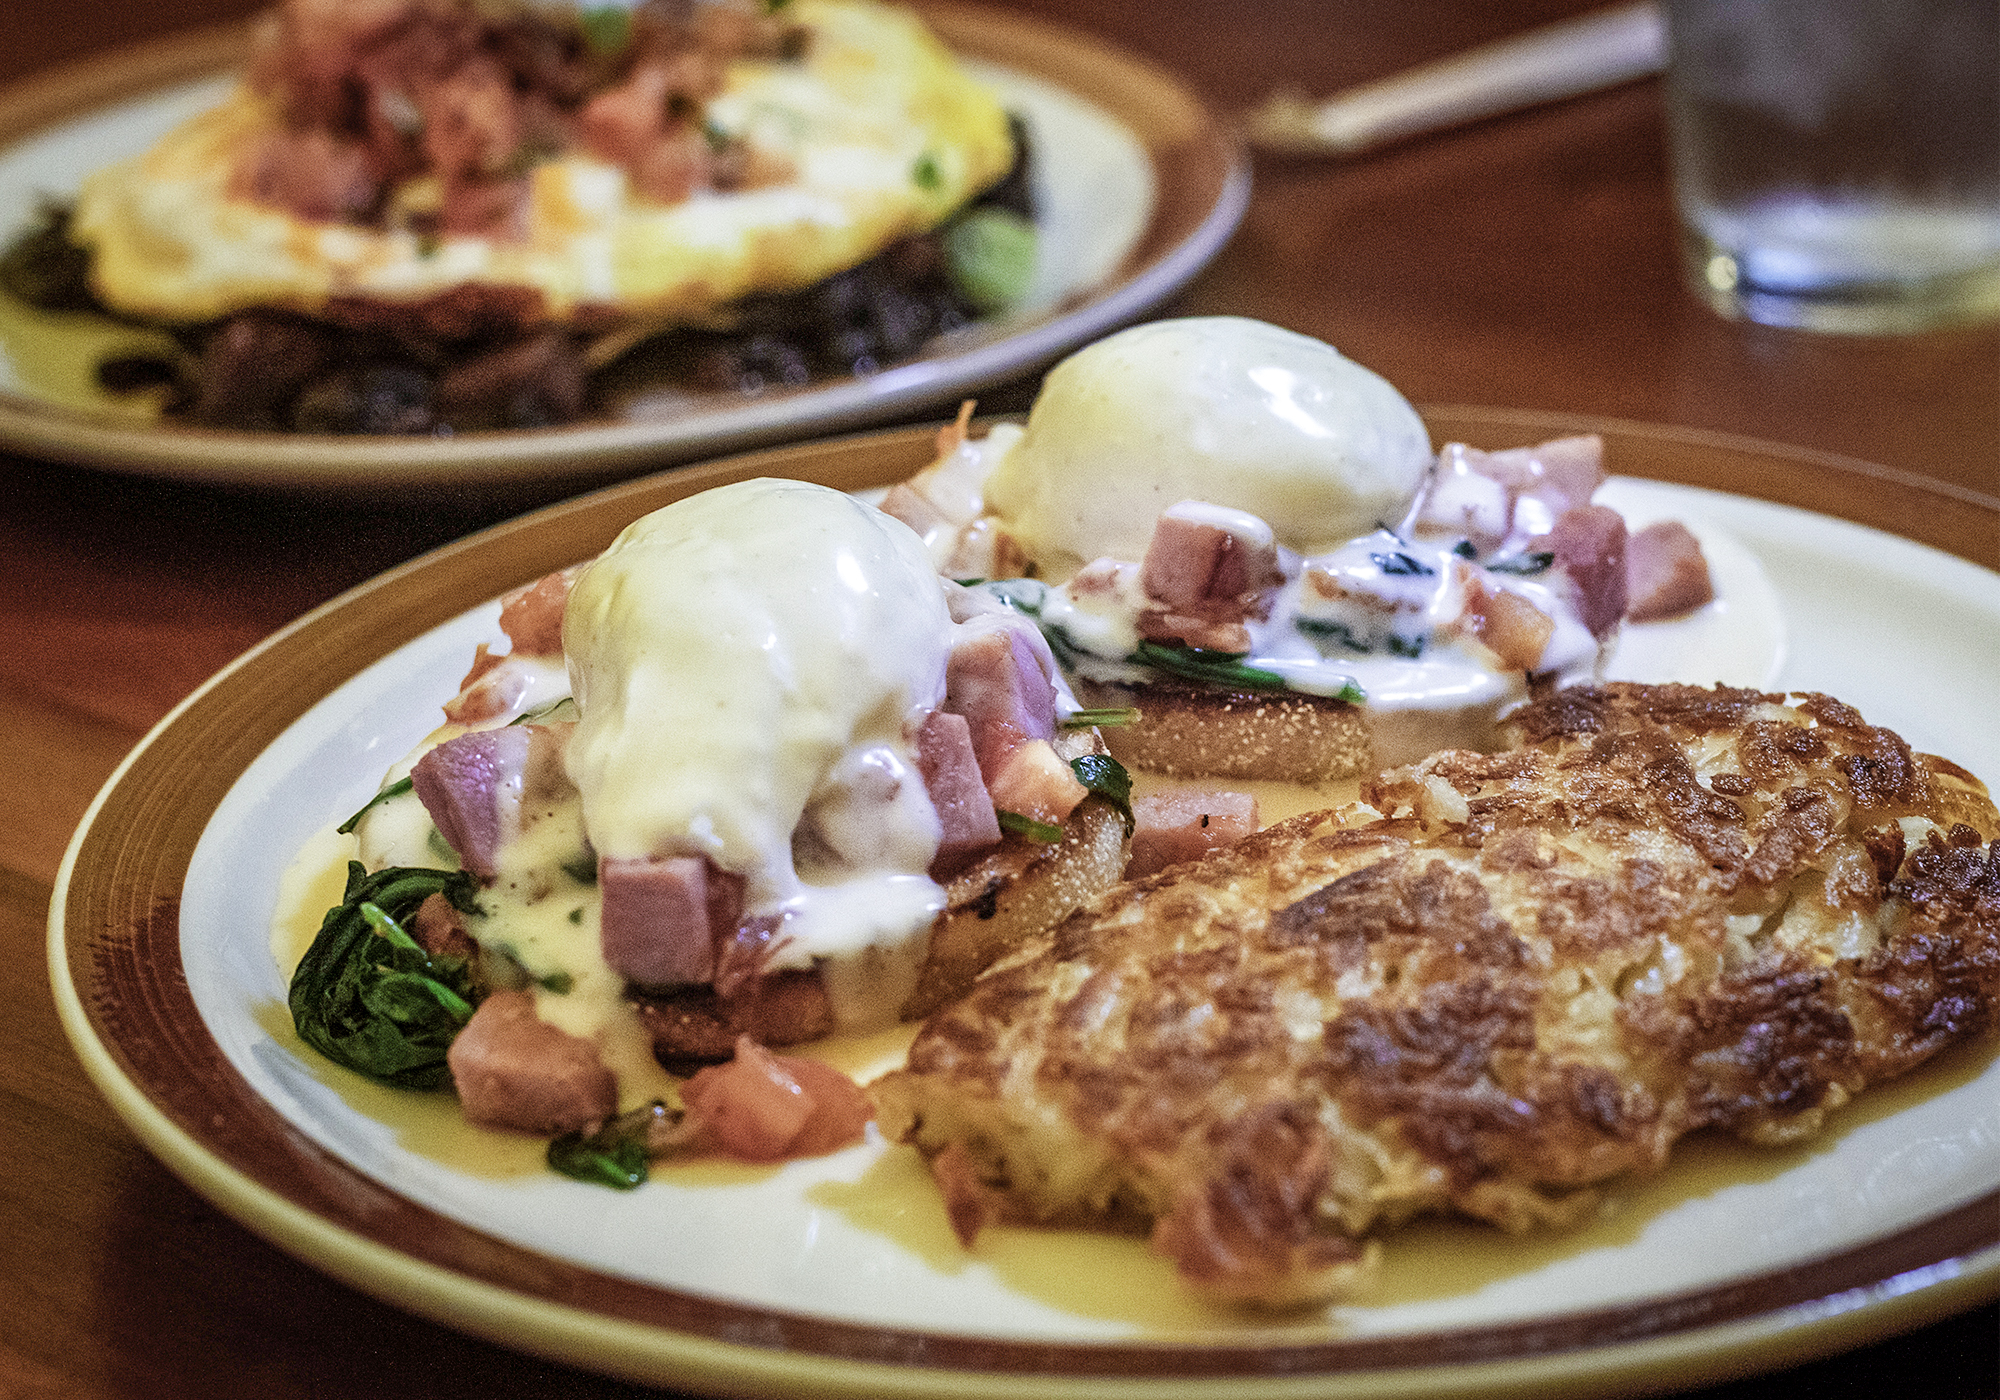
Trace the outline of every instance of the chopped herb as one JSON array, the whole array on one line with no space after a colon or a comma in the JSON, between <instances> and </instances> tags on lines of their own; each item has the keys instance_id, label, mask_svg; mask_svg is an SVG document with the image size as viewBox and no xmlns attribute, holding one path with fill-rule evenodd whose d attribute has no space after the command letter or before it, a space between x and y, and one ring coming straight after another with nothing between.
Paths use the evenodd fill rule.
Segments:
<instances>
[{"instance_id":1,"label":"chopped herb","mask_svg":"<svg viewBox=\"0 0 2000 1400\"><path fill-rule=\"evenodd\" d=\"M572 975L566 972L558 972L533 979L538 986L555 995L567 995L573 990L574 982Z\"/></svg>"},{"instance_id":2,"label":"chopped herb","mask_svg":"<svg viewBox=\"0 0 2000 1400\"><path fill-rule=\"evenodd\" d=\"M1392 655L1408 659L1419 659L1425 648L1427 639L1423 636L1405 636L1391 633L1385 639L1385 649Z\"/></svg>"},{"instance_id":3,"label":"chopped herb","mask_svg":"<svg viewBox=\"0 0 2000 1400\"><path fill-rule=\"evenodd\" d=\"M433 258L441 251L443 244L442 238L436 233L426 232L419 235L416 240L416 250L420 258L425 259Z\"/></svg>"},{"instance_id":4,"label":"chopped herb","mask_svg":"<svg viewBox=\"0 0 2000 1400\"><path fill-rule=\"evenodd\" d=\"M59 201L44 199L37 209L34 222L0 254L0 287L31 306L46 310L102 310L89 284L90 253L70 238L71 207Z\"/></svg>"},{"instance_id":5,"label":"chopped herb","mask_svg":"<svg viewBox=\"0 0 2000 1400\"><path fill-rule=\"evenodd\" d=\"M1436 571L1407 553L1396 551L1384 553L1374 553L1369 557L1383 573L1394 576L1433 576Z\"/></svg>"},{"instance_id":6,"label":"chopped herb","mask_svg":"<svg viewBox=\"0 0 2000 1400\"><path fill-rule=\"evenodd\" d=\"M592 1133L572 1132L554 1139L549 1145L546 1161L554 1171L577 1180L623 1190L633 1189L647 1181L649 1168L648 1139L652 1125L667 1118L669 1111L663 1102L656 1101L639 1109L610 1118Z\"/></svg>"},{"instance_id":7,"label":"chopped herb","mask_svg":"<svg viewBox=\"0 0 2000 1400\"><path fill-rule=\"evenodd\" d=\"M476 910L477 880L466 873L393 866L371 874L359 861L350 861L343 903L330 910L290 983L288 1001L300 1038L330 1059L382 1083L401 1088L437 1088L449 1081L446 1052L461 1027L470 1019L478 994L467 959L429 955L402 926L430 895L442 893L462 913Z\"/></svg>"},{"instance_id":8,"label":"chopped herb","mask_svg":"<svg viewBox=\"0 0 2000 1400\"><path fill-rule=\"evenodd\" d=\"M583 918L583 908L580 906L571 910L568 916L568 921L574 924L581 925Z\"/></svg>"},{"instance_id":9,"label":"chopped herb","mask_svg":"<svg viewBox=\"0 0 2000 1400\"><path fill-rule=\"evenodd\" d=\"M617 6L583 9L578 16L578 23L588 47L596 54L608 57L622 54L630 44L632 35L630 10Z\"/></svg>"},{"instance_id":10,"label":"chopped herb","mask_svg":"<svg viewBox=\"0 0 2000 1400\"><path fill-rule=\"evenodd\" d=\"M1349 651L1361 654L1371 654L1373 647L1366 639L1357 637L1350 625L1339 620L1300 616L1295 619L1295 625L1302 634L1317 641L1333 641Z\"/></svg>"},{"instance_id":11,"label":"chopped herb","mask_svg":"<svg viewBox=\"0 0 2000 1400\"><path fill-rule=\"evenodd\" d=\"M1208 684L1256 690L1285 689L1287 684L1282 676L1274 672L1241 664L1241 654L1144 641L1128 660L1180 678Z\"/></svg>"},{"instance_id":12,"label":"chopped herb","mask_svg":"<svg viewBox=\"0 0 2000 1400\"><path fill-rule=\"evenodd\" d=\"M1477 556L1476 548L1469 539L1462 539L1452 548L1451 553L1459 557L1470 560L1476 560Z\"/></svg>"},{"instance_id":13,"label":"chopped herb","mask_svg":"<svg viewBox=\"0 0 2000 1400\"><path fill-rule=\"evenodd\" d=\"M1485 567L1491 572L1519 576L1533 576L1547 571L1553 565L1555 554L1549 551L1531 551L1503 559L1488 562Z\"/></svg>"},{"instance_id":14,"label":"chopped herb","mask_svg":"<svg viewBox=\"0 0 2000 1400\"><path fill-rule=\"evenodd\" d=\"M997 815L999 827L1005 832L1018 835L1040 844L1054 844L1062 840L1063 830L1061 825L1042 822L1023 814L1009 811L999 811Z\"/></svg>"},{"instance_id":15,"label":"chopped herb","mask_svg":"<svg viewBox=\"0 0 2000 1400\"><path fill-rule=\"evenodd\" d=\"M1141 711L1136 707L1108 707L1104 708L1081 708L1060 720L1060 727L1066 730L1073 730L1097 727L1123 727L1137 723L1141 717Z\"/></svg>"},{"instance_id":16,"label":"chopped herb","mask_svg":"<svg viewBox=\"0 0 2000 1400\"><path fill-rule=\"evenodd\" d=\"M558 862L559 868L578 884L593 885L597 883L597 864L594 856L590 852L586 851Z\"/></svg>"},{"instance_id":17,"label":"chopped herb","mask_svg":"<svg viewBox=\"0 0 2000 1400\"><path fill-rule=\"evenodd\" d=\"M579 716L573 697L565 696L525 712L509 722L510 727L515 725L574 722Z\"/></svg>"},{"instance_id":18,"label":"chopped herb","mask_svg":"<svg viewBox=\"0 0 2000 1400\"><path fill-rule=\"evenodd\" d=\"M957 288L979 313L994 313L1017 305L1025 298L1034 278L1038 254L1038 236L1032 221L1005 209L986 207L969 212L945 229L944 247L950 272Z\"/></svg>"},{"instance_id":19,"label":"chopped herb","mask_svg":"<svg viewBox=\"0 0 2000 1400\"><path fill-rule=\"evenodd\" d=\"M1089 754L1072 760L1070 765L1075 776L1089 792L1110 802L1122 815L1127 836L1132 833L1135 823L1131 804L1132 782L1129 772L1114 758L1107 755Z\"/></svg>"},{"instance_id":20,"label":"chopped herb","mask_svg":"<svg viewBox=\"0 0 2000 1400\"><path fill-rule=\"evenodd\" d=\"M925 152L917 158L912 170L912 179L919 188L928 191L935 191L941 188L944 182L943 173L934 154L930 152Z\"/></svg>"},{"instance_id":21,"label":"chopped herb","mask_svg":"<svg viewBox=\"0 0 2000 1400\"><path fill-rule=\"evenodd\" d=\"M371 810L382 803L410 792L413 788L413 778L406 776L382 789L343 823L336 828L337 834L351 834L365 815Z\"/></svg>"}]
</instances>

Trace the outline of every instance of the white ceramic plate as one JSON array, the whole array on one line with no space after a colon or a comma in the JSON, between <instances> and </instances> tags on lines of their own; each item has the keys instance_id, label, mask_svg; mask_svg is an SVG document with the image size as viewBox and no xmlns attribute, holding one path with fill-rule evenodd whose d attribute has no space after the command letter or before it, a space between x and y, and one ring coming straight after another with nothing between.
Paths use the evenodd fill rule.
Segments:
<instances>
[{"instance_id":1,"label":"white ceramic plate","mask_svg":"<svg viewBox=\"0 0 2000 1400\"><path fill-rule=\"evenodd\" d=\"M821 434L950 404L983 387L1035 369L1155 307L1194 275L1227 241L1248 202L1249 167L1235 139L1173 78L1092 38L1023 17L952 5L926 5L926 17L1031 128L1042 253L1031 291L1020 309L937 339L917 359L867 375L754 396L662 388L632 395L614 421L441 439L327 437L209 430L159 422L142 400L122 400L95 388L95 365L110 343L101 317L46 313L0 301L0 447L126 471L251 484L389 492L458 482L603 480L781 439ZM240 53L241 32L229 29L152 45L0 94L0 239L11 239L47 197L72 195L87 171L147 148L171 126L218 101L232 79L215 75ZM136 331L115 334L118 345L149 339Z\"/></svg>"},{"instance_id":2,"label":"white ceramic plate","mask_svg":"<svg viewBox=\"0 0 2000 1400\"><path fill-rule=\"evenodd\" d=\"M902 433L694 468L551 509L418 561L312 614L216 678L156 730L106 787L69 852L51 914L52 964L64 1020L90 1072L149 1147L225 1209L320 1267L383 1297L506 1343L650 1382L760 1394L1089 1395L1112 1381L1144 1396L1472 1394L1509 1378L1592 1392L1780 1363L1944 1314L2000 1289L2000 1063L1977 1047L1867 1096L1816 1143L1782 1154L1693 1140L1659 1180L1614 1191L1612 1213L1581 1234L1521 1242L1472 1226L1426 1223L1391 1241L1382 1289L1322 1314L1259 1320L1203 1311L1137 1242L1073 1234L990 1230L972 1256L959 1251L913 1152L877 1142L775 1169L676 1167L628 1196L525 1170L482 1168L448 1111L415 1115L296 1047L268 934L281 874L305 840L365 801L385 767L431 727L478 641L495 637L494 594L599 547L622 522L689 491L754 474L797 474L849 489L898 476L924 458L924 434ZM1989 778L2000 774L2000 737L1977 704L1938 703L2000 688L2000 574L1904 539L1786 506L1674 484L1620 479L1608 490L1619 505L1721 525L1761 559L1783 603L1791 640L1781 684L1833 693L1912 741ZM1606 429L1612 464L1701 480L1717 465L1701 442ZM1522 419L1464 412L1449 434L1502 446Z\"/></svg>"}]
</instances>

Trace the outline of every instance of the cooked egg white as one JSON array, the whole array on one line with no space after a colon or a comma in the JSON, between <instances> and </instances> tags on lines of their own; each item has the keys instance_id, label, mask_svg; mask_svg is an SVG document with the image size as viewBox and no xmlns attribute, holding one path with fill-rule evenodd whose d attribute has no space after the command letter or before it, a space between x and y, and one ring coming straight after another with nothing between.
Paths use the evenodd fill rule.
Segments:
<instances>
[{"instance_id":1,"label":"cooked egg white","mask_svg":"<svg viewBox=\"0 0 2000 1400\"><path fill-rule=\"evenodd\" d=\"M1389 382L1315 339L1247 318L1211 317L1152 322L1115 334L1069 357L1051 371L1032 409L1025 433L1000 459L984 486L986 505L1040 563L1059 574L1098 557L1141 558L1160 512L1184 500L1204 500L1250 512L1270 524L1280 544L1301 554L1319 553L1401 516L1434 459L1427 431L1415 410Z\"/></svg>"},{"instance_id":2,"label":"cooked egg white","mask_svg":"<svg viewBox=\"0 0 2000 1400\"><path fill-rule=\"evenodd\" d=\"M95 284L106 304L129 315L179 322L208 320L255 306L317 312L336 296L413 302L469 283L537 292L547 320L607 306L636 319L665 323L699 319L746 292L804 287L867 258L898 238L927 230L1005 172L1013 149L1001 106L913 15L869 0L794 0L789 10L813 35L803 61L738 60L706 115L719 129L789 161L797 177L786 183L658 205L633 193L622 169L574 151L534 169L526 238L516 243L469 236L425 241L414 234L304 221L284 211L230 196L228 187L237 156L279 121L275 111L247 87L174 131L145 155L93 173L81 191L71 231L92 253Z\"/></svg>"},{"instance_id":3,"label":"cooked egg white","mask_svg":"<svg viewBox=\"0 0 2000 1400\"><path fill-rule=\"evenodd\" d=\"M954 625L922 544L908 528L837 491L800 482L757 480L701 493L634 522L578 579L566 610L564 641L581 718L566 754L591 843L606 858L701 855L746 878L746 914L782 919L777 967L805 967L830 958L828 987L843 1022L871 1019L858 1004L913 976L944 891L924 874L941 835L912 748L916 723L941 700Z\"/></svg>"}]
</instances>

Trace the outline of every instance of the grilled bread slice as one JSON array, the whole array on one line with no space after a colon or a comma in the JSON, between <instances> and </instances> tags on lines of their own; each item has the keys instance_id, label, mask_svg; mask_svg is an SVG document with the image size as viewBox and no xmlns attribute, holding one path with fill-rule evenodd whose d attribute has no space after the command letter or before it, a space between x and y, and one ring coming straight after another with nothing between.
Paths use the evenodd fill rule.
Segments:
<instances>
[{"instance_id":1,"label":"grilled bread slice","mask_svg":"<svg viewBox=\"0 0 2000 1400\"><path fill-rule=\"evenodd\" d=\"M1992 1032L2000 992L2000 817L1979 781L1824 696L1618 685L1546 696L1514 717L1511 749L1493 754L1449 750L1364 783L1365 806L1297 817L1204 860L1114 888L926 1022L904 1068L873 1086L883 1130L926 1154L962 1239L993 1221L1145 1230L1191 1284L1210 1295L1280 1306L1330 1297L1365 1275L1375 1231L1421 1212L1453 1211L1517 1230L1572 1222L1608 1178L1657 1168L1680 1135L1710 1127L1769 1145L1809 1137L1851 1096L1962 1039Z\"/></svg>"}]
</instances>

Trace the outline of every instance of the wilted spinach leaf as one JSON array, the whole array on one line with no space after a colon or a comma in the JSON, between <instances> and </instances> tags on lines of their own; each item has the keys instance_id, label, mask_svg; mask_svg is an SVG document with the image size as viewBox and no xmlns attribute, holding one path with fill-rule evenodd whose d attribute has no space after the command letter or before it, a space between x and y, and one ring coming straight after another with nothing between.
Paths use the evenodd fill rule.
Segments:
<instances>
[{"instance_id":1,"label":"wilted spinach leaf","mask_svg":"<svg viewBox=\"0 0 2000 1400\"><path fill-rule=\"evenodd\" d=\"M462 912L473 912L479 882L467 873L395 866L370 874L360 862L350 861L343 903L331 909L291 981L288 1001L300 1038L330 1059L382 1083L401 1088L436 1088L450 1080L445 1057L453 1038L470 1018L478 996L468 959L429 955L402 926L430 894L441 893Z\"/></svg>"},{"instance_id":2,"label":"wilted spinach leaf","mask_svg":"<svg viewBox=\"0 0 2000 1400\"><path fill-rule=\"evenodd\" d=\"M549 1144L546 1161L556 1172L585 1182L630 1190L647 1181L649 1169L648 1139L653 1123L664 1120L669 1112L663 1103L656 1101L641 1108L606 1120L596 1131L586 1134L578 1130L558 1137Z\"/></svg>"}]
</instances>

